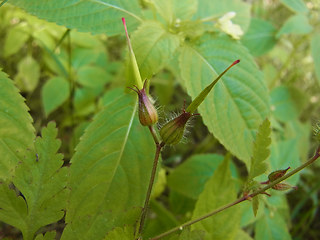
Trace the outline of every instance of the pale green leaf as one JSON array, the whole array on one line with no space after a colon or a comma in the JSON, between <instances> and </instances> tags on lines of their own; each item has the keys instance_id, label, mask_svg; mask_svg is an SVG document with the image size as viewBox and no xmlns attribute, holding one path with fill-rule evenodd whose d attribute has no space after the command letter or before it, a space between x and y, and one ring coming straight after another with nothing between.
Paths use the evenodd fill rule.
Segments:
<instances>
[{"instance_id":1,"label":"pale green leaf","mask_svg":"<svg viewBox=\"0 0 320 240\"><path fill-rule=\"evenodd\" d=\"M109 232L104 239L105 240L133 240L134 238L134 231L132 227L127 227L123 228L117 227L116 228Z\"/></svg>"},{"instance_id":2,"label":"pale green leaf","mask_svg":"<svg viewBox=\"0 0 320 240\"><path fill-rule=\"evenodd\" d=\"M258 220L255 226L255 239L260 240L289 240L292 238L291 237L288 231L288 228L285 221L282 217L278 212L272 212L266 209L265 212L264 216L260 219Z\"/></svg>"},{"instance_id":3,"label":"pale green leaf","mask_svg":"<svg viewBox=\"0 0 320 240\"><path fill-rule=\"evenodd\" d=\"M70 93L69 90L69 85L68 80L62 77L54 77L50 79L44 84L44 85L42 89L42 100L45 113L46 117L47 116L65 102L68 98Z\"/></svg>"},{"instance_id":4,"label":"pale green leaf","mask_svg":"<svg viewBox=\"0 0 320 240\"><path fill-rule=\"evenodd\" d=\"M26 202L27 215L24 219L27 229L21 229L25 240L33 239L36 232L39 228L58 221L64 216L64 211L66 203L67 192L66 185L68 168L60 168L63 164L62 155L56 153L62 143L56 139L57 134L57 130L55 127L55 123L51 122L48 126L42 130L42 138L38 137L35 142L35 148L36 154L30 152L30 154L19 165L16 170L16 175L13 181L14 184L23 195Z\"/></svg>"},{"instance_id":5,"label":"pale green leaf","mask_svg":"<svg viewBox=\"0 0 320 240\"><path fill-rule=\"evenodd\" d=\"M54 231L50 231L52 232L46 232L45 235L40 234L39 233L35 239L36 240L55 240L56 238L56 232Z\"/></svg>"},{"instance_id":6,"label":"pale green leaf","mask_svg":"<svg viewBox=\"0 0 320 240\"><path fill-rule=\"evenodd\" d=\"M16 85L17 83L18 88L22 91L32 92L37 86L39 81L40 75L40 67L38 63L31 57L33 56L28 56L24 58L18 63L18 73L15 77Z\"/></svg>"},{"instance_id":7,"label":"pale green leaf","mask_svg":"<svg viewBox=\"0 0 320 240\"><path fill-rule=\"evenodd\" d=\"M180 41L178 36L170 33L158 22L149 21L145 21L132 36L132 43L139 67L142 79L149 78L160 70L164 65L172 56L179 45Z\"/></svg>"},{"instance_id":8,"label":"pale green leaf","mask_svg":"<svg viewBox=\"0 0 320 240\"><path fill-rule=\"evenodd\" d=\"M137 117L136 108L137 100L133 94L127 94L121 93L116 95L110 94L105 97L106 105L104 110L95 116L94 120L86 129L85 133L77 147L76 152L71 161L69 186L71 190L67 211L66 219L67 225L62 238L70 240L75 239L103 239L107 232L116 227L120 227L126 224L133 225L138 217L146 195L148 182L150 177L150 172L154 155L154 147L153 140L147 128L141 126Z\"/></svg>"},{"instance_id":9,"label":"pale green leaf","mask_svg":"<svg viewBox=\"0 0 320 240\"><path fill-rule=\"evenodd\" d=\"M259 56L264 54L271 50L276 43L275 34L276 28L268 21L256 18L252 18L250 24L248 31L245 34L242 38L241 41L250 51L254 56Z\"/></svg>"},{"instance_id":10,"label":"pale green leaf","mask_svg":"<svg viewBox=\"0 0 320 240\"><path fill-rule=\"evenodd\" d=\"M303 0L280 0L281 3L291 10L297 13L303 13L305 14L309 12L309 11L306 5Z\"/></svg>"},{"instance_id":11,"label":"pale green leaf","mask_svg":"<svg viewBox=\"0 0 320 240\"><path fill-rule=\"evenodd\" d=\"M34 129L32 125L32 119L28 112L28 109L24 102L24 100L18 92L18 89L14 86L13 81L9 79L5 73L0 70L0 142L0 152L1 156L0 163L0 179L8 179L14 174L14 170L18 162L24 158L27 149L33 150L33 141L35 137L34 133Z\"/></svg>"},{"instance_id":12,"label":"pale green leaf","mask_svg":"<svg viewBox=\"0 0 320 240\"><path fill-rule=\"evenodd\" d=\"M271 143L271 139L270 136L271 132L270 123L268 119L266 119L260 126L258 130L253 149L253 155L251 159L251 165L249 173L249 180L251 180L258 176L259 176L264 173L267 169L268 165L265 161L269 157L270 153L269 147Z\"/></svg>"},{"instance_id":13,"label":"pale green leaf","mask_svg":"<svg viewBox=\"0 0 320 240\"><path fill-rule=\"evenodd\" d=\"M241 26L241 28L245 33L250 23L251 14L250 13L251 5L245 2L237 0L223 0L225 1L217 0L210 0L209 4L207 0L198 0L198 10L195 16L195 18L200 19L206 19L211 17L216 18L212 20L215 20L221 17L227 13L230 12L235 12L236 16L232 19L232 22Z\"/></svg>"},{"instance_id":14,"label":"pale green leaf","mask_svg":"<svg viewBox=\"0 0 320 240\"><path fill-rule=\"evenodd\" d=\"M101 87L101 88L105 87L103 86L110 81L112 76L109 75L104 69L100 68L101 67L87 65L82 67L78 69L77 74L78 75L77 82L78 82L83 86L95 88Z\"/></svg>"},{"instance_id":15,"label":"pale green leaf","mask_svg":"<svg viewBox=\"0 0 320 240\"><path fill-rule=\"evenodd\" d=\"M249 166L249 160L252 155L253 142L255 138L255 133L263 119L265 119L269 111L268 91L263 81L261 73L258 69L251 56L243 46L232 40L226 37L221 37L217 38L210 35L205 35L201 40L198 46L192 47L184 46L180 58L180 65L182 78L183 78L189 94L194 99L197 95L235 60L240 58L241 62L227 72L218 82L198 109L203 118L203 120L209 130L226 148Z\"/></svg>"},{"instance_id":16,"label":"pale green leaf","mask_svg":"<svg viewBox=\"0 0 320 240\"><path fill-rule=\"evenodd\" d=\"M176 168L171 172L168 178L168 185L170 189L175 191L188 197L193 199L197 199L204 188L204 186L208 179L211 177L218 166L223 160L223 156L215 154L203 154L199 155L194 155L188 159ZM230 167L233 177L237 175L235 166L231 163Z\"/></svg>"},{"instance_id":17,"label":"pale green leaf","mask_svg":"<svg viewBox=\"0 0 320 240\"><path fill-rule=\"evenodd\" d=\"M115 35L123 32L123 26L121 21L121 17L125 17L128 23L129 29L134 28L142 21L141 16L141 9L137 0L74 0L70 1L60 0L52 0L46 1L30 0L26 1L22 0L10 0L10 3L24 9L31 14L51 22L55 22L59 25L63 25L69 28L73 29L75 28L82 32L103 33L110 35Z\"/></svg>"},{"instance_id":18,"label":"pale green leaf","mask_svg":"<svg viewBox=\"0 0 320 240\"><path fill-rule=\"evenodd\" d=\"M299 14L297 14L287 19L286 21L276 35L276 37L279 37L284 34L299 34L304 35L310 33L313 29L313 27L309 24L309 20L308 19L305 15Z\"/></svg>"},{"instance_id":19,"label":"pale green leaf","mask_svg":"<svg viewBox=\"0 0 320 240\"><path fill-rule=\"evenodd\" d=\"M29 37L29 35L25 30L25 25L20 24L18 25L17 25L8 29L4 44L3 52L3 56L6 58L18 52L24 44L25 44Z\"/></svg>"},{"instance_id":20,"label":"pale green leaf","mask_svg":"<svg viewBox=\"0 0 320 240\"><path fill-rule=\"evenodd\" d=\"M230 161L227 157L220 165L206 184L204 191L200 195L193 213L192 220L203 215L235 200L237 196L237 192L235 188L235 185L231 177L231 172L229 168L229 163ZM238 206L233 206L233 207L225 210L216 215L210 217L192 225L190 229L197 229L206 231L205 239L209 240L213 239L217 240L228 239L234 239L240 224L241 210Z\"/></svg>"},{"instance_id":21,"label":"pale green leaf","mask_svg":"<svg viewBox=\"0 0 320 240\"><path fill-rule=\"evenodd\" d=\"M177 0L151 0L160 16L164 18L170 26L170 24L175 24L178 19L178 21L189 20L197 10L197 5L198 1L194 0L183 0L185 1Z\"/></svg>"},{"instance_id":22,"label":"pale green leaf","mask_svg":"<svg viewBox=\"0 0 320 240\"><path fill-rule=\"evenodd\" d=\"M320 84L320 34L314 34L311 40L311 53L313 58L314 64L315 73L319 84Z\"/></svg>"}]
</instances>

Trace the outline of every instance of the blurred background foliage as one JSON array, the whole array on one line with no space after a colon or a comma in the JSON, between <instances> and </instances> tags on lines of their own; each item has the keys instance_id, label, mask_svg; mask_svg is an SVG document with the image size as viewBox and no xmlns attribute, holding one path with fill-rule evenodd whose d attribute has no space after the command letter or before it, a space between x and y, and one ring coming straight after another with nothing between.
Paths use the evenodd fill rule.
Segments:
<instances>
[{"instance_id":1,"label":"blurred background foliage","mask_svg":"<svg viewBox=\"0 0 320 240\"><path fill-rule=\"evenodd\" d=\"M25 98L38 133L42 127L52 120L56 121L62 143L61 151L64 155L67 164L81 135L95 113L101 110L105 103L106 95L111 89L123 87L126 77L126 61L127 47L124 35L108 37L104 34L92 35L88 33L82 33L36 18L9 4L5 4L0 9L0 66L13 80ZM270 93L271 111L270 119L273 129L270 161L270 170L297 166L311 155L315 144L312 135L312 127L320 118L320 0L297 1L283 0L247 1L251 6L251 22L240 41L247 47L262 71ZM166 148L162 154L163 164L156 187L156 193L151 203L151 218L146 228L146 237L154 236L190 218L196 202L207 181L222 160L227 151L208 131L202 122L201 117L195 117L187 139L187 144L180 144L173 148ZM297 191L290 192L287 196L273 191L271 198L261 196L265 207L260 207L257 217L253 216L250 202L242 204L241 225L249 235L242 234L243 239L250 239L249 234L256 239L320 239L320 214L319 210L320 184L320 163L316 162L312 168L305 169L300 176L294 176L288 182L299 187ZM166 118L164 112L177 111L182 108L184 100L191 101L177 71L172 65L165 68L151 78L151 94L155 97L162 119ZM244 164L232 156L231 172L239 191L247 173ZM7 225L1 224L0 237L7 233L8 239L19 239L19 234ZM266 180L264 175L260 181ZM147 0L140 3L147 4Z\"/></svg>"}]
</instances>

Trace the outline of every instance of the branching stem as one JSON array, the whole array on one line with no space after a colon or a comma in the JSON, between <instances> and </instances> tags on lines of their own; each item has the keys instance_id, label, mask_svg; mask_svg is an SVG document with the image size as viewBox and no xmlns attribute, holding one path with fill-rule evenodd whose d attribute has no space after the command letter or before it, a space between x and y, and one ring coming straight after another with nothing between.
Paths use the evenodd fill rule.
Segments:
<instances>
[{"instance_id":1,"label":"branching stem","mask_svg":"<svg viewBox=\"0 0 320 240\"><path fill-rule=\"evenodd\" d=\"M285 180L295 174L311 164L320 157L320 147L319 145L314 156L306 162L297 168L291 171L277 180L273 181L264 187L246 196L244 196L236 200L235 201L225 205L193 220L191 220L185 223L159 235L150 239L151 240L157 240L179 230L183 230L182 229L200 221L212 216L222 211L240 203L246 200L252 199L254 197L260 194L262 194L267 190L271 188L275 185Z\"/></svg>"}]
</instances>

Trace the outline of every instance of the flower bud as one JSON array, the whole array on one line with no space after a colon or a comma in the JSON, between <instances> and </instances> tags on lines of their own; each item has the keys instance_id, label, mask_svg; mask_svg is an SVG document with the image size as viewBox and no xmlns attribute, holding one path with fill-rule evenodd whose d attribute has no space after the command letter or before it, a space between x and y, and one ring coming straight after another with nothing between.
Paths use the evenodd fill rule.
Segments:
<instances>
[{"instance_id":1,"label":"flower bud","mask_svg":"<svg viewBox=\"0 0 320 240\"><path fill-rule=\"evenodd\" d=\"M189 120L191 116L193 116L191 113L183 111L178 117L176 117L165 124L160 130L160 135L162 139L163 142L168 145L173 145L178 144L181 140L184 134L187 121Z\"/></svg>"},{"instance_id":2,"label":"flower bud","mask_svg":"<svg viewBox=\"0 0 320 240\"><path fill-rule=\"evenodd\" d=\"M278 170L273 172L268 175L268 178L270 182L274 181L280 178L286 174L286 172L291 168L289 167L286 169L282 170Z\"/></svg>"},{"instance_id":3,"label":"flower bud","mask_svg":"<svg viewBox=\"0 0 320 240\"><path fill-rule=\"evenodd\" d=\"M158 116L156 108L153 105L145 91L146 80L143 88L140 91L135 85L136 89L130 88L138 94L139 102L139 117L140 123L144 126L150 126L154 124L158 121Z\"/></svg>"},{"instance_id":4,"label":"flower bud","mask_svg":"<svg viewBox=\"0 0 320 240\"><path fill-rule=\"evenodd\" d=\"M272 188L276 190L283 191L293 188L293 189L297 189L297 187L289 185L290 184L283 183L279 183L275 185L272 187Z\"/></svg>"}]
</instances>

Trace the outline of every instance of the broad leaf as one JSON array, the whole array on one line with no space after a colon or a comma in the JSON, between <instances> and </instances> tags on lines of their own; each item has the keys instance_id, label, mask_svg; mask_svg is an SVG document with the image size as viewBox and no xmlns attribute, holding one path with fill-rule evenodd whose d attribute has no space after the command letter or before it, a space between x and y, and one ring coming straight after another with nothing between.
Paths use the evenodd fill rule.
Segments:
<instances>
[{"instance_id":1,"label":"broad leaf","mask_svg":"<svg viewBox=\"0 0 320 240\"><path fill-rule=\"evenodd\" d=\"M184 162L176 168L170 174L168 178L168 185L170 189L180 193L188 197L193 199L197 199L204 188L206 182L213 174L219 165L223 160L223 156L215 154L204 154L200 155L195 155L191 157ZM237 175L235 166L231 163L230 168L234 177Z\"/></svg>"},{"instance_id":2,"label":"broad leaf","mask_svg":"<svg viewBox=\"0 0 320 240\"><path fill-rule=\"evenodd\" d=\"M314 64L315 73L319 84L320 84L320 50L319 46L320 40L320 33L313 35L311 42L311 53L313 58Z\"/></svg>"},{"instance_id":3,"label":"broad leaf","mask_svg":"<svg viewBox=\"0 0 320 240\"><path fill-rule=\"evenodd\" d=\"M49 0L45 1L31 0L26 1L22 0L9 0L10 3L24 9L31 14L51 22L55 22L59 25L63 25L72 29L77 28L79 31L97 33L105 33L109 35L113 35L123 33L123 27L121 21L121 17L126 17L130 29L136 27L138 23L142 21L141 16L141 9L137 0L75 0L71 1L59 0Z\"/></svg>"},{"instance_id":4,"label":"broad leaf","mask_svg":"<svg viewBox=\"0 0 320 240\"><path fill-rule=\"evenodd\" d=\"M266 171L268 166L265 160L269 157L270 153L269 147L271 143L270 135L271 133L270 123L268 119L266 119L260 126L257 134L255 142L254 141L253 155L251 159L251 167L249 173L249 180L251 180L256 177L261 175L262 174Z\"/></svg>"},{"instance_id":5,"label":"broad leaf","mask_svg":"<svg viewBox=\"0 0 320 240\"><path fill-rule=\"evenodd\" d=\"M0 219L5 222L14 226L21 230L25 240L32 240L37 230L44 226L59 221L64 215L64 211L66 203L67 191L66 187L67 175L67 168L61 168L63 163L61 154L55 154L60 146L60 141L56 139L57 131L54 123L49 123L47 128L42 129L42 138L37 138L35 142L35 148L36 154L32 151L29 152L25 159L21 162L17 168L15 176L13 180L14 185L21 193L23 197L17 197L14 191L9 189L3 183L1 187L2 194L1 195L0 206L1 212Z\"/></svg>"},{"instance_id":6,"label":"broad leaf","mask_svg":"<svg viewBox=\"0 0 320 240\"><path fill-rule=\"evenodd\" d=\"M28 56L24 58L18 63L18 73L15 77L15 80L17 85L21 91L33 92L32 91L37 87L39 81L40 75L40 67L38 63L31 57L33 56Z\"/></svg>"},{"instance_id":7,"label":"broad leaf","mask_svg":"<svg viewBox=\"0 0 320 240\"><path fill-rule=\"evenodd\" d=\"M8 57L18 52L27 41L29 37L29 35L25 30L25 25L21 24L19 24L17 25L8 29L4 44L3 53L3 57L7 58Z\"/></svg>"},{"instance_id":8,"label":"broad leaf","mask_svg":"<svg viewBox=\"0 0 320 240\"><path fill-rule=\"evenodd\" d=\"M242 1L234 0L223 0L225 1L217 0L210 0L209 4L207 0L198 0L198 10L194 17L197 19L207 19L211 17L216 18L222 17L225 14L229 12L235 12L236 14L235 18L232 19L232 23L233 22L241 26L242 30L245 32L249 26L250 22L250 8L251 8L250 4L246 3Z\"/></svg>"},{"instance_id":9,"label":"broad leaf","mask_svg":"<svg viewBox=\"0 0 320 240\"><path fill-rule=\"evenodd\" d=\"M103 239L106 240L130 240L134 239L134 231L132 227L127 227L123 228L117 227L116 228L109 232L105 238Z\"/></svg>"},{"instance_id":10,"label":"broad leaf","mask_svg":"<svg viewBox=\"0 0 320 240\"><path fill-rule=\"evenodd\" d=\"M304 35L310 33L313 29L313 28L310 24L308 19L305 15L299 14L298 14L288 18L279 31L276 36L277 37L279 38L281 35L286 34L299 34Z\"/></svg>"},{"instance_id":11,"label":"broad leaf","mask_svg":"<svg viewBox=\"0 0 320 240\"><path fill-rule=\"evenodd\" d=\"M160 16L164 18L167 22L169 24L174 24L177 20L181 21L182 20L189 20L197 10L197 5L198 1L192 0L183 0L185 1L177 0L151 0Z\"/></svg>"},{"instance_id":12,"label":"broad leaf","mask_svg":"<svg viewBox=\"0 0 320 240\"><path fill-rule=\"evenodd\" d=\"M233 239L236 240L253 240L253 239L248 233L241 229L239 229L237 233L235 238Z\"/></svg>"},{"instance_id":13,"label":"broad leaf","mask_svg":"<svg viewBox=\"0 0 320 240\"><path fill-rule=\"evenodd\" d=\"M34 129L32 125L32 120L28 112L28 109L24 102L24 100L18 92L18 90L4 72L0 71L0 142L0 153L1 157L0 162L0 179L4 180L10 178L13 174L17 163L23 159L26 153L27 149L33 150L33 141L35 137L34 133Z\"/></svg>"},{"instance_id":14,"label":"broad leaf","mask_svg":"<svg viewBox=\"0 0 320 240\"><path fill-rule=\"evenodd\" d=\"M204 191L200 195L193 213L192 219L195 219L203 215L235 200L237 196L237 194L234 183L231 177L231 172L229 168L229 163L230 161L227 157L221 164L207 183L206 183ZM213 239L217 240L228 239L234 239L240 224L241 212L239 206L233 206L233 207L225 210L217 215L212 216L197 223L191 226L191 229L197 229L206 231L206 235L205 239Z\"/></svg>"},{"instance_id":15,"label":"broad leaf","mask_svg":"<svg viewBox=\"0 0 320 240\"><path fill-rule=\"evenodd\" d=\"M46 232L45 235L40 234L36 236L38 237L35 238L35 240L55 240L56 238L56 232L54 231L50 231L52 232Z\"/></svg>"},{"instance_id":16,"label":"broad leaf","mask_svg":"<svg viewBox=\"0 0 320 240\"><path fill-rule=\"evenodd\" d=\"M248 31L246 33L241 40L241 41L250 51L254 56L259 56L264 54L271 50L276 43L275 34L276 30L274 26L269 22L261 19L256 18L252 18L250 24Z\"/></svg>"},{"instance_id":17,"label":"broad leaf","mask_svg":"<svg viewBox=\"0 0 320 240\"><path fill-rule=\"evenodd\" d=\"M45 113L46 117L47 116L65 102L68 98L70 93L68 80L62 77L54 77L50 79L44 84L44 85L42 89L42 100Z\"/></svg>"},{"instance_id":18,"label":"broad leaf","mask_svg":"<svg viewBox=\"0 0 320 240\"><path fill-rule=\"evenodd\" d=\"M117 89L104 97L106 104L105 109L95 116L94 120L87 128L80 142L76 148L76 152L71 161L69 186L71 191L66 218L67 226L61 238L70 240L75 239L103 239L107 232L116 227L120 227L126 224L133 225L138 217L146 195L148 182L150 177L150 171L154 154L154 145L148 129L141 126L136 115L136 99L133 95L125 94Z\"/></svg>"},{"instance_id":19,"label":"broad leaf","mask_svg":"<svg viewBox=\"0 0 320 240\"><path fill-rule=\"evenodd\" d=\"M210 83L236 59L240 59L242 61L227 72L218 83L200 106L199 111L210 132L230 151L249 166L249 160L252 155L252 150L255 133L263 119L265 119L269 111L268 93L260 71L258 69L251 56L243 46L232 40L226 37L215 37L211 35L205 35L196 47L183 47L180 57L180 65L182 78L183 78L189 94L193 99Z\"/></svg>"},{"instance_id":20,"label":"broad leaf","mask_svg":"<svg viewBox=\"0 0 320 240\"><path fill-rule=\"evenodd\" d=\"M145 21L134 33L132 37L132 43L139 67L142 79L148 78L152 77L153 74L157 73L172 56L179 45L180 41L178 36L170 33L158 22L149 21Z\"/></svg>"},{"instance_id":21,"label":"broad leaf","mask_svg":"<svg viewBox=\"0 0 320 240\"><path fill-rule=\"evenodd\" d=\"M297 13L303 13L305 14L309 12L309 11L306 5L303 0L280 0L281 3L291 10Z\"/></svg>"}]
</instances>

